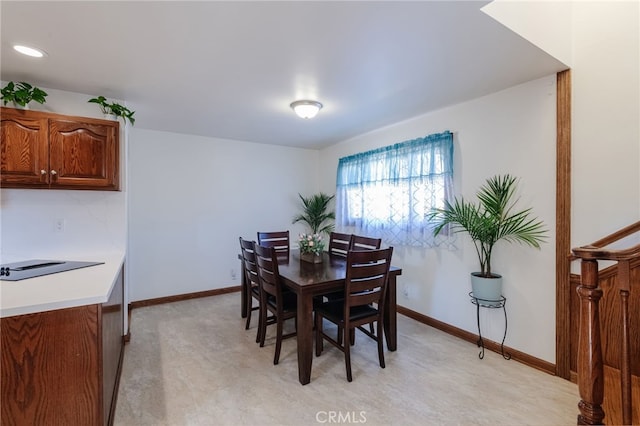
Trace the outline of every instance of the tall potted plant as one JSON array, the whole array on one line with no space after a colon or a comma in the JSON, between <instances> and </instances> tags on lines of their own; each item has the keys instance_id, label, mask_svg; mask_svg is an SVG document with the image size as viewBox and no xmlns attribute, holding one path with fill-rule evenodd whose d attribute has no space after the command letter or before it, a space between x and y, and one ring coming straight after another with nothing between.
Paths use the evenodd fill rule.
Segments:
<instances>
[{"instance_id":1,"label":"tall potted plant","mask_svg":"<svg viewBox=\"0 0 640 426\"><path fill-rule=\"evenodd\" d=\"M496 243L501 240L509 242L516 242L540 249L540 243L545 242L547 230L542 221L532 217L532 209L516 210L517 197L516 199L517 179L507 174L490 177L477 193L478 203L472 202L456 197L453 203L446 202L444 209L435 209L430 216L437 224L433 231L436 236L446 228L452 233L467 232L474 243L480 266L480 271L471 274L473 296L488 301L499 301L502 293L502 276L493 272L491 262L492 252Z\"/></svg>"},{"instance_id":2,"label":"tall potted plant","mask_svg":"<svg viewBox=\"0 0 640 426\"><path fill-rule=\"evenodd\" d=\"M298 194L302 203L302 212L294 217L292 223L302 222L308 225L312 234L330 233L334 228L334 223L329 221L335 220L335 212L331 211L327 211L329 204L334 197L320 192L320 193L307 197Z\"/></svg>"},{"instance_id":3,"label":"tall potted plant","mask_svg":"<svg viewBox=\"0 0 640 426\"><path fill-rule=\"evenodd\" d=\"M294 217L292 223L302 222L307 224L310 229L310 234L301 234L299 237L299 243L301 260L317 263L322 262L322 252L324 248L324 241L321 235L323 233L330 233L334 228L335 212L328 210L329 204L334 197L320 192L320 193L307 197L298 194L302 203L302 212Z\"/></svg>"}]
</instances>

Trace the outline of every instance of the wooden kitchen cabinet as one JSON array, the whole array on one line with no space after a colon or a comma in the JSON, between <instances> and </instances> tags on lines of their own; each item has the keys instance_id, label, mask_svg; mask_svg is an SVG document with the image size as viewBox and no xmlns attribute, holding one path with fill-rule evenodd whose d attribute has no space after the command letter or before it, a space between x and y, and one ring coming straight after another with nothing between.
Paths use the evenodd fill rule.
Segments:
<instances>
[{"instance_id":1,"label":"wooden kitchen cabinet","mask_svg":"<svg viewBox=\"0 0 640 426\"><path fill-rule=\"evenodd\" d=\"M95 190L119 190L119 123L114 121L68 116L38 111L22 110L10 108L0 108L0 186L6 188L90 189Z\"/></svg>"},{"instance_id":2,"label":"wooden kitchen cabinet","mask_svg":"<svg viewBox=\"0 0 640 426\"><path fill-rule=\"evenodd\" d=\"M0 425L82 425L87 426L112 425L124 352L123 327L124 314L123 297L123 274L121 269L107 302L103 303L2 318L0 322L1 338L1 382Z\"/></svg>"}]
</instances>

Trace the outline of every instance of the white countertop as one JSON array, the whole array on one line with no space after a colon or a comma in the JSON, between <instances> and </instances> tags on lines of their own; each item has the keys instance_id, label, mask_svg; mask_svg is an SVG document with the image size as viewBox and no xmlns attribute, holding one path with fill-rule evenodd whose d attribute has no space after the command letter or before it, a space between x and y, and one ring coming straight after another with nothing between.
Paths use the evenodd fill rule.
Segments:
<instances>
[{"instance_id":1,"label":"white countertop","mask_svg":"<svg viewBox=\"0 0 640 426\"><path fill-rule=\"evenodd\" d=\"M36 259L104 262L104 264L17 281L0 281L0 317L5 317L94 304L99 304L107 302L125 258L124 253L106 253L85 255L36 257L16 259L3 259L3 263L25 260Z\"/></svg>"}]
</instances>

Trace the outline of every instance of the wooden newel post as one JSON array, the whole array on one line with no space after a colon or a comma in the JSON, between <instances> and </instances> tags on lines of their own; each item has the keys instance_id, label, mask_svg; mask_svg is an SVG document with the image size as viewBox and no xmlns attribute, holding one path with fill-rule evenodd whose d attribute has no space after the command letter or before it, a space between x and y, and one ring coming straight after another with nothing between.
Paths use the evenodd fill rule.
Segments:
<instances>
[{"instance_id":1,"label":"wooden newel post","mask_svg":"<svg viewBox=\"0 0 640 426\"><path fill-rule=\"evenodd\" d=\"M581 400L578 405L580 413L577 418L577 423L587 425L603 424L604 414L602 406L604 391L604 376L599 317L599 302L603 293L598 286L598 265L597 260L583 260L581 262L581 285L576 289L580 299L580 314L578 348L577 363L579 392Z\"/></svg>"}]
</instances>

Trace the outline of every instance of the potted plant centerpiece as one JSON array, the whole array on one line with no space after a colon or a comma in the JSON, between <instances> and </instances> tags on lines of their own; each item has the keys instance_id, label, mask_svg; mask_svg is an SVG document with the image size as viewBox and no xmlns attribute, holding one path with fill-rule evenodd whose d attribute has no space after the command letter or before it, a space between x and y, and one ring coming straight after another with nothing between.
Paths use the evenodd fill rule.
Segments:
<instances>
[{"instance_id":1,"label":"potted plant centerpiece","mask_svg":"<svg viewBox=\"0 0 640 426\"><path fill-rule=\"evenodd\" d=\"M300 234L299 238L300 256L301 260L317 263L322 262L322 254L324 247L323 233L329 233L334 229L334 225L331 221L335 219L335 213L332 211L327 211L329 204L334 197L321 192L306 198L298 193L302 203L302 213L295 216L292 223L302 222L307 224L310 229L309 233Z\"/></svg>"},{"instance_id":2,"label":"potted plant centerpiece","mask_svg":"<svg viewBox=\"0 0 640 426\"><path fill-rule=\"evenodd\" d=\"M47 101L45 97L49 95L44 91L26 82L20 82L16 84L11 80L7 85L0 90L1 98L5 106L10 102L14 102L14 105L22 107L24 109L28 109L28 104L33 101L43 104Z\"/></svg>"},{"instance_id":3,"label":"potted plant centerpiece","mask_svg":"<svg viewBox=\"0 0 640 426\"><path fill-rule=\"evenodd\" d=\"M96 98L92 98L87 102L98 104L106 118L111 119L117 119L118 117L122 117L124 122L128 119L131 125L134 125L135 119L133 116L136 112L130 110L126 107L116 102L110 103L107 100L104 96L100 96Z\"/></svg>"},{"instance_id":4,"label":"potted plant centerpiece","mask_svg":"<svg viewBox=\"0 0 640 426\"><path fill-rule=\"evenodd\" d=\"M433 231L435 236L447 227L452 233L467 232L472 240L475 247L480 265L480 271L471 273L473 297L485 300L489 304L498 304L502 294L502 276L493 272L491 262L492 251L498 241L516 242L540 249L540 243L546 240L546 229L543 222L531 217L532 209L515 210L517 182L516 178L507 174L490 177L477 193L478 203L468 201L461 197L456 197L453 203L445 202L445 208L435 210L430 216L437 224Z\"/></svg>"},{"instance_id":5,"label":"potted plant centerpiece","mask_svg":"<svg viewBox=\"0 0 640 426\"><path fill-rule=\"evenodd\" d=\"M324 241L321 235L316 233L312 234L306 234L304 233L299 235L300 260L301 260L313 263L322 263L322 255L325 246Z\"/></svg>"}]
</instances>

